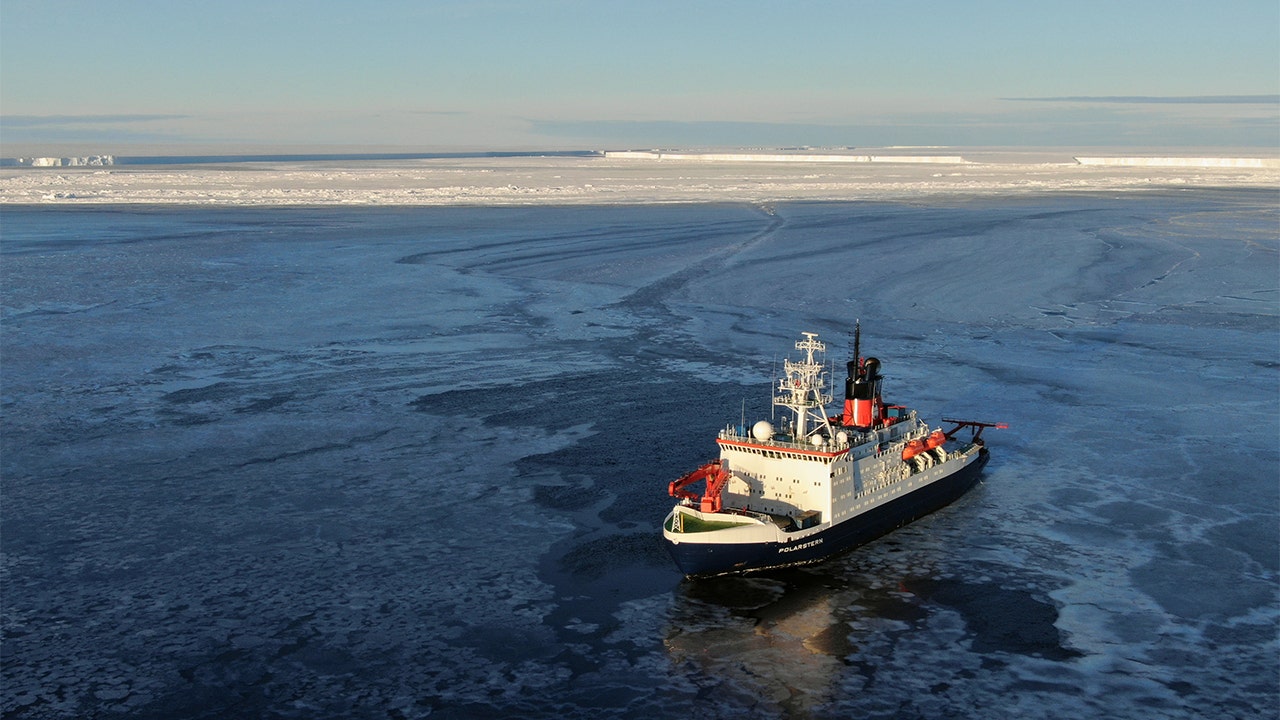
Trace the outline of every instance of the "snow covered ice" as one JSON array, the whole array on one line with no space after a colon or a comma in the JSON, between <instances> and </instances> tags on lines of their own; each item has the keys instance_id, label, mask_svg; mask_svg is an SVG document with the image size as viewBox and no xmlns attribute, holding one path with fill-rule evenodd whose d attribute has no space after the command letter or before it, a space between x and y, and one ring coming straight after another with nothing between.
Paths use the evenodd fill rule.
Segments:
<instances>
[{"instance_id":1,"label":"snow covered ice","mask_svg":"<svg viewBox=\"0 0 1280 720\"><path fill-rule=\"evenodd\" d=\"M584 160L547 160L531 188L557 174L577 200L504 207L255 207L284 170L217 207L76 202L18 205L30 168L3 173L2 315L3 673L0 707L6 717L946 717L1273 718L1280 709L1277 584L1280 406L1276 344L1280 210L1274 185L1188 175L1259 170L1113 167L1045 170L1040 190L978 183L912 194L911 185L963 167L913 167L871 176L865 195L816 201L727 189L723 165L655 170L617 160L626 203L598 204L612 174L571 170ZM800 570L701 582L683 582L658 543L668 481L714 455L714 432L727 421L767 414L773 360L805 329L841 349L861 317L864 343L892 369L885 392L935 420L943 416L1003 421L982 484L954 505L834 561ZM90 169L75 169L66 193L111 192ZM681 188L705 182L722 201L689 203ZM156 197L170 169L127 179ZM233 191L187 169L206 199ZM1093 172L1119 179L1104 192L1085 192ZM485 187L525 184L503 169ZM455 185L477 187L474 161Z\"/></svg>"},{"instance_id":2,"label":"snow covered ice","mask_svg":"<svg viewBox=\"0 0 1280 720\"><path fill-rule=\"evenodd\" d=\"M392 206L594 204L813 201L917 198L923 194L1010 195L1064 190L1119 191L1173 187L1280 187L1280 157L1163 158L1116 155L1077 157L1059 150L985 150L937 155L885 148L862 155L679 153L610 153L604 157L484 157L350 162L322 161L170 165L120 165L110 168L0 168L0 204L138 204L312 206L319 204Z\"/></svg>"}]
</instances>

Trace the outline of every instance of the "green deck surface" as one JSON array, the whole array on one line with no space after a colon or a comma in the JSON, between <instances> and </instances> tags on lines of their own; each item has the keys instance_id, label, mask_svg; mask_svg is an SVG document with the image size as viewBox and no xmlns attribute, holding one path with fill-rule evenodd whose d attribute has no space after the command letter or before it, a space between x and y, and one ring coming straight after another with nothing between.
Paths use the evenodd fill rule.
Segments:
<instances>
[{"instance_id":1,"label":"green deck surface","mask_svg":"<svg viewBox=\"0 0 1280 720\"><path fill-rule=\"evenodd\" d=\"M704 520L689 514L683 514L681 518L682 532L689 533L705 532L743 525L747 523ZM670 529L670 523L668 523L668 529Z\"/></svg>"}]
</instances>

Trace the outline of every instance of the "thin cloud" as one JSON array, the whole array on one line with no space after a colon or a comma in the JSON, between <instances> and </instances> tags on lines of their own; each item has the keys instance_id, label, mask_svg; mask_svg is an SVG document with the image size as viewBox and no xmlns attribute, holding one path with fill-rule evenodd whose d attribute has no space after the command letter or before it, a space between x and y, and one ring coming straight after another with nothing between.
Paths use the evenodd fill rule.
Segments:
<instances>
[{"instance_id":1,"label":"thin cloud","mask_svg":"<svg viewBox=\"0 0 1280 720\"><path fill-rule=\"evenodd\" d=\"M1000 98L1009 101L1106 103L1125 104L1280 104L1280 95L1211 95L1207 96L1073 96L1051 97L1024 97Z\"/></svg>"},{"instance_id":2,"label":"thin cloud","mask_svg":"<svg viewBox=\"0 0 1280 720\"><path fill-rule=\"evenodd\" d=\"M1236 105L1245 116L1208 119L1183 117L1171 108L1135 123L1121 104L1065 103L1054 105L1020 104L1017 110L971 114L921 113L852 120L842 125L730 121L625 121L597 120L560 121L527 119L531 132L544 138L569 139L576 143L593 146L652 148L659 147L874 147L891 145L1008 146L1190 146L1273 147L1280 121L1271 113Z\"/></svg>"},{"instance_id":3,"label":"thin cloud","mask_svg":"<svg viewBox=\"0 0 1280 720\"><path fill-rule=\"evenodd\" d=\"M731 146L760 145L783 146L799 144L833 146L847 145L859 136L856 131L846 126L741 121L616 121L604 120L558 121L528 119L533 132L543 136L606 139L627 138L629 142L664 144Z\"/></svg>"},{"instance_id":4,"label":"thin cloud","mask_svg":"<svg viewBox=\"0 0 1280 720\"><path fill-rule=\"evenodd\" d=\"M0 125L15 128L29 128L72 125L95 124L100 125L104 124L117 125L183 119L190 117L186 115L148 114L119 114L115 115L0 115Z\"/></svg>"}]
</instances>

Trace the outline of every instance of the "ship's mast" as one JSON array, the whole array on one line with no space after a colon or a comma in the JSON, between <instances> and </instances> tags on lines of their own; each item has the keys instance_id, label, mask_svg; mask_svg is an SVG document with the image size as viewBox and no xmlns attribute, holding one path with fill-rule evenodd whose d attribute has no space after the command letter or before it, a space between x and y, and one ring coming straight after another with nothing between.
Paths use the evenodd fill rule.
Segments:
<instances>
[{"instance_id":1,"label":"ship's mast","mask_svg":"<svg viewBox=\"0 0 1280 720\"><path fill-rule=\"evenodd\" d=\"M825 408L833 396L824 392L823 369L821 357L815 358L815 353L824 353L826 349L825 343L816 340L817 333L803 332L805 339L795 342L795 348L806 352L805 360L800 361L784 360L785 377L779 380L778 391L773 400L774 405L786 407L792 411L795 420L794 433L797 443L810 435L810 420L814 420L813 430L828 426Z\"/></svg>"}]
</instances>

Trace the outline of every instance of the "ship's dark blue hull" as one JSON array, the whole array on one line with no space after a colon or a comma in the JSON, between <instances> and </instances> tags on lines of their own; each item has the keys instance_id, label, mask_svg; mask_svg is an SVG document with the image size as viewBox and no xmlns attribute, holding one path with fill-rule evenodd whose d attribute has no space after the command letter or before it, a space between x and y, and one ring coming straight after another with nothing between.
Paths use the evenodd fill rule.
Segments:
<instances>
[{"instance_id":1,"label":"ship's dark blue hull","mask_svg":"<svg viewBox=\"0 0 1280 720\"><path fill-rule=\"evenodd\" d=\"M686 576L706 576L782 567L816 562L841 552L864 544L951 503L976 484L989 457L987 449L982 448L978 459L956 472L910 493L795 543L768 543L716 544L691 542L667 543L668 549L676 564Z\"/></svg>"}]
</instances>

